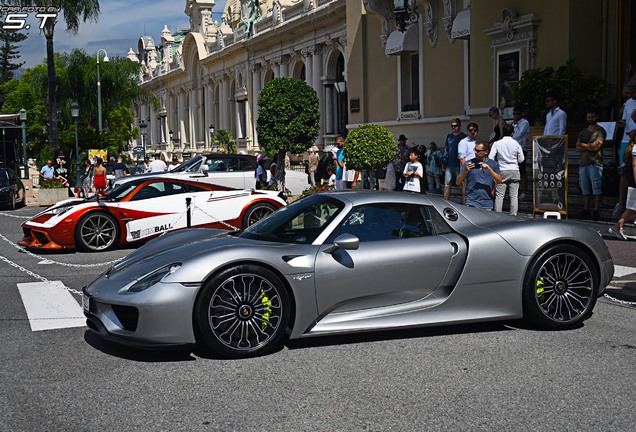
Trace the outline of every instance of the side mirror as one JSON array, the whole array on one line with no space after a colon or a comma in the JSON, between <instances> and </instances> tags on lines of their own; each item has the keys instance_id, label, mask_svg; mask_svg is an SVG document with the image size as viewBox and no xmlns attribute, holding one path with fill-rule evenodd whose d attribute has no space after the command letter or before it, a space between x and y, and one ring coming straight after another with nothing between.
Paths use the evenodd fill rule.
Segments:
<instances>
[{"instance_id":1,"label":"side mirror","mask_svg":"<svg viewBox=\"0 0 636 432\"><path fill-rule=\"evenodd\" d=\"M325 253L332 253L338 249L353 250L357 250L359 247L359 238L352 234L346 233L339 236L334 240L334 244L323 251Z\"/></svg>"},{"instance_id":2,"label":"side mirror","mask_svg":"<svg viewBox=\"0 0 636 432\"><path fill-rule=\"evenodd\" d=\"M208 175L208 165L204 163L203 163L201 167L201 173L206 176Z\"/></svg>"}]
</instances>

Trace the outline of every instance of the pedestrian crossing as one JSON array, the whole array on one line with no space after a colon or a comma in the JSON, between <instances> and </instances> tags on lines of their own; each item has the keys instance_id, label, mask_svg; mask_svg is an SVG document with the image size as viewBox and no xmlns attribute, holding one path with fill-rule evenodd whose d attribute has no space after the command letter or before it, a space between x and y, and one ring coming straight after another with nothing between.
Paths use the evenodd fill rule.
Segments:
<instances>
[{"instance_id":1,"label":"pedestrian crossing","mask_svg":"<svg viewBox=\"0 0 636 432\"><path fill-rule=\"evenodd\" d=\"M17 285L20 294L24 305L29 322L32 331L40 331L65 328L82 327L86 326L86 319L83 314L82 305L77 301L60 280L45 282L21 283ZM636 267L615 265L614 277L618 278L636 274Z\"/></svg>"}]
</instances>

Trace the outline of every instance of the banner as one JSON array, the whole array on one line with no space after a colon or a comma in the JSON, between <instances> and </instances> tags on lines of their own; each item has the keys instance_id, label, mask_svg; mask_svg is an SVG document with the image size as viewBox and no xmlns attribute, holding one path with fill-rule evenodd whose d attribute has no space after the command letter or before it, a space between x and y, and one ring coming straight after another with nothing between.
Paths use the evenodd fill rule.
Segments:
<instances>
[{"instance_id":1,"label":"banner","mask_svg":"<svg viewBox=\"0 0 636 432\"><path fill-rule=\"evenodd\" d=\"M556 211L567 215L567 195L568 175L567 152L568 140L566 134L557 136L533 136L533 204L535 212Z\"/></svg>"},{"instance_id":2,"label":"banner","mask_svg":"<svg viewBox=\"0 0 636 432\"><path fill-rule=\"evenodd\" d=\"M102 149L89 149L88 152L88 159L92 162L94 156L101 157L104 162L108 162L107 151Z\"/></svg>"}]
</instances>

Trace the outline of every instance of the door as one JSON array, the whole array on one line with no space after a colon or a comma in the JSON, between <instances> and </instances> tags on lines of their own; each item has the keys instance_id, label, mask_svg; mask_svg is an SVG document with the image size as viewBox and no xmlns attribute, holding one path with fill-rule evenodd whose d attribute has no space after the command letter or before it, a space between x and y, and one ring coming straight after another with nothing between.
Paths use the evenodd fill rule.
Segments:
<instances>
[{"instance_id":1,"label":"door","mask_svg":"<svg viewBox=\"0 0 636 432\"><path fill-rule=\"evenodd\" d=\"M316 259L316 293L319 313L342 312L393 305L419 300L433 292L444 278L456 249L447 239L434 233L429 214L430 208L422 205L395 203L355 206L340 225L324 244ZM323 252L337 236L347 233L352 234L360 239L358 250L339 249L332 253Z\"/></svg>"}]
</instances>

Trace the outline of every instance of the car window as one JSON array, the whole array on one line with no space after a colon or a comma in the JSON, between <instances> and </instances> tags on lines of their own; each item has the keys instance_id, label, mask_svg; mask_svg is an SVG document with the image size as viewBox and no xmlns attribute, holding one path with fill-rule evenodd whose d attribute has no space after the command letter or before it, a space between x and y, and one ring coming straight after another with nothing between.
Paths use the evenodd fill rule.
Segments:
<instances>
[{"instance_id":1,"label":"car window","mask_svg":"<svg viewBox=\"0 0 636 432\"><path fill-rule=\"evenodd\" d=\"M170 182L155 182L145 186L135 194L135 195L130 201L134 201L159 197L164 196L172 195L181 193L186 192L186 186L180 183Z\"/></svg>"},{"instance_id":2,"label":"car window","mask_svg":"<svg viewBox=\"0 0 636 432\"><path fill-rule=\"evenodd\" d=\"M354 207L341 224L331 235L327 241L333 241L337 236L347 233L354 235L362 242L389 240L419 237L431 235L430 224L427 207L418 205L397 203L381 203L364 205Z\"/></svg>"},{"instance_id":3,"label":"car window","mask_svg":"<svg viewBox=\"0 0 636 432\"><path fill-rule=\"evenodd\" d=\"M225 172L229 171L229 167L227 159L215 158L213 159L208 159L207 163L208 165L208 172Z\"/></svg>"},{"instance_id":4,"label":"car window","mask_svg":"<svg viewBox=\"0 0 636 432\"><path fill-rule=\"evenodd\" d=\"M271 215L246 229L241 235L241 237L277 242L311 244L325 228L342 209L344 205L341 201L330 198L311 196L280 209Z\"/></svg>"},{"instance_id":5,"label":"car window","mask_svg":"<svg viewBox=\"0 0 636 432\"><path fill-rule=\"evenodd\" d=\"M245 159L240 158L239 160L238 158L239 164L239 170L242 171L253 171L255 168Z\"/></svg>"}]
</instances>

